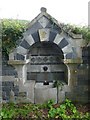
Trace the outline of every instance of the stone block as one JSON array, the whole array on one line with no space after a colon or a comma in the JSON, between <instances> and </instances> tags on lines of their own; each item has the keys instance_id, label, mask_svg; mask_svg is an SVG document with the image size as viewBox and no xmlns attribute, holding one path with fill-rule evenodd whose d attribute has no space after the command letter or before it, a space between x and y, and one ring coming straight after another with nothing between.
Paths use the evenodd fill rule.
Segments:
<instances>
[{"instance_id":1,"label":"stone block","mask_svg":"<svg viewBox=\"0 0 90 120\"><path fill-rule=\"evenodd\" d=\"M13 76L2 76L2 81L14 81L15 79L15 77Z\"/></svg>"},{"instance_id":2,"label":"stone block","mask_svg":"<svg viewBox=\"0 0 90 120\"><path fill-rule=\"evenodd\" d=\"M43 27L43 28L48 27L47 24L48 26L49 20L45 17L44 16L38 20L39 22ZM51 25L51 24L50 23L50 25ZM50 26L49 25L49 27L50 27Z\"/></svg>"},{"instance_id":3,"label":"stone block","mask_svg":"<svg viewBox=\"0 0 90 120\"><path fill-rule=\"evenodd\" d=\"M64 85L63 87L62 85L62 90L65 92L70 92L70 87L68 85Z\"/></svg>"},{"instance_id":4,"label":"stone block","mask_svg":"<svg viewBox=\"0 0 90 120\"><path fill-rule=\"evenodd\" d=\"M32 36L35 42L39 42L40 38L39 37L39 32L37 31L33 33Z\"/></svg>"},{"instance_id":5,"label":"stone block","mask_svg":"<svg viewBox=\"0 0 90 120\"><path fill-rule=\"evenodd\" d=\"M90 102L88 93L84 92L80 92L80 93L73 91L75 92L67 92L65 93L65 97L73 101L74 102L82 103L86 103Z\"/></svg>"},{"instance_id":6,"label":"stone block","mask_svg":"<svg viewBox=\"0 0 90 120\"><path fill-rule=\"evenodd\" d=\"M72 52L67 54L66 55L66 59L72 59L76 58L76 55Z\"/></svg>"},{"instance_id":7,"label":"stone block","mask_svg":"<svg viewBox=\"0 0 90 120\"><path fill-rule=\"evenodd\" d=\"M69 99L73 101L75 101L75 98L76 94L72 92L65 92L65 98Z\"/></svg>"},{"instance_id":8,"label":"stone block","mask_svg":"<svg viewBox=\"0 0 90 120\"><path fill-rule=\"evenodd\" d=\"M14 56L15 61L16 60L24 60L24 56L18 53Z\"/></svg>"},{"instance_id":9,"label":"stone block","mask_svg":"<svg viewBox=\"0 0 90 120\"><path fill-rule=\"evenodd\" d=\"M69 53L73 52L72 49L71 45L70 44L66 46L62 49L64 53Z\"/></svg>"},{"instance_id":10,"label":"stone block","mask_svg":"<svg viewBox=\"0 0 90 120\"><path fill-rule=\"evenodd\" d=\"M33 80L29 80L31 81L28 81L23 84L19 87L19 92L26 92L27 94L26 99L30 102L34 103L34 95L35 81ZM23 99L23 101L24 101L24 100Z\"/></svg>"},{"instance_id":11,"label":"stone block","mask_svg":"<svg viewBox=\"0 0 90 120\"><path fill-rule=\"evenodd\" d=\"M24 33L25 36L29 35L33 33L39 29L42 29L43 28L41 24L40 25L39 21L36 20L38 19L35 19L36 23L32 25L30 22L28 30Z\"/></svg>"},{"instance_id":12,"label":"stone block","mask_svg":"<svg viewBox=\"0 0 90 120\"><path fill-rule=\"evenodd\" d=\"M29 35L25 37L25 39L31 47L32 44L34 44L34 40L31 35Z\"/></svg>"},{"instance_id":13,"label":"stone block","mask_svg":"<svg viewBox=\"0 0 90 120\"><path fill-rule=\"evenodd\" d=\"M50 33L49 29L41 29L39 30L40 40L43 41L48 41L49 39L49 31Z\"/></svg>"},{"instance_id":14,"label":"stone block","mask_svg":"<svg viewBox=\"0 0 90 120\"><path fill-rule=\"evenodd\" d=\"M22 47L26 49L29 49L30 48L30 44L25 40L23 40L21 44Z\"/></svg>"},{"instance_id":15,"label":"stone block","mask_svg":"<svg viewBox=\"0 0 90 120\"><path fill-rule=\"evenodd\" d=\"M8 87L9 89L13 89L14 87L14 82L12 81L6 81L2 82L2 84L3 87Z\"/></svg>"},{"instance_id":16,"label":"stone block","mask_svg":"<svg viewBox=\"0 0 90 120\"><path fill-rule=\"evenodd\" d=\"M17 53L21 54L22 55L26 54L27 53L27 49L23 48L25 47L19 46L17 49Z\"/></svg>"},{"instance_id":17,"label":"stone block","mask_svg":"<svg viewBox=\"0 0 90 120\"><path fill-rule=\"evenodd\" d=\"M59 42L59 47L62 48L63 48L69 44L67 40L66 40L64 37L60 43Z\"/></svg>"},{"instance_id":18,"label":"stone block","mask_svg":"<svg viewBox=\"0 0 90 120\"><path fill-rule=\"evenodd\" d=\"M65 100L65 92L63 91L59 91L58 98L58 102L61 103Z\"/></svg>"},{"instance_id":19,"label":"stone block","mask_svg":"<svg viewBox=\"0 0 90 120\"><path fill-rule=\"evenodd\" d=\"M9 59L12 60L14 60L14 54L12 53L9 54Z\"/></svg>"},{"instance_id":20,"label":"stone block","mask_svg":"<svg viewBox=\"0 0 90 120\"><path fill-rule=\"evenodd\" d=\"M57 34L53 42L56 44L58 44L62 41L63 37L63 35L61 35Z\"/></svg>"},{"instance_id":21,"label":"stone block","mask_svg":"<svg viewBox=\"0 0 90 120\"><path fill-rule=\"evenodd\" d=\"M55 100L55 104L57 101L57 89L55 88L46 88L48 89L42 88L35 88L35 103L43 103L51 99Z\"/></svg>"},{"instance_id":22,"label":"stone block","mask_svg":"<svg viewBox=\"0 0 90 120\"><path fill-rule=\"evenodd\" d=\"M11 90L12 89L8 86L4 86L3 88L2 86L2 91L6 91L7 92Z\"/></svg>"},{"instance_id":23,"label":"stone block","mask_svg":"<svg viewBox=\"0 0 90 120\"><path fill-rule=\"evenodd\" d=\"M57 33L53 31L50 31L49 41L50 39L50 41L54 41L55 37L56 37Z\"/></svg>"},{"instance_id":24,"label":"stone block","mask_svg":"<svg viewBox=\"0 0 90 120\"><path fill-rule=\"evenodd\" d=\"M19 91L19 86L14 86L14 89L12 89L16 92Z\"/></svg>"}]
</instances>

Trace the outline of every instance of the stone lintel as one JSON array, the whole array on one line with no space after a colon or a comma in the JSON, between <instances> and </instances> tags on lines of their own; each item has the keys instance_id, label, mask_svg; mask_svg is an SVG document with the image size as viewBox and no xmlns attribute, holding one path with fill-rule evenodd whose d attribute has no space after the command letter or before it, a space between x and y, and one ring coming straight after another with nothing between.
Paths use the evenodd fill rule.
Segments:
<instances>
[{"instance_id":1,"label":"stone lintel","mask_svg":"<svg viewBox=\"0 0 90 120\"><path fill-rule=\"evenodd\" d=\"M64 59L63 62L67 64L68 63L76 64L77 63L82 63L83 62L81 58L76 58L78 59Z\"/></svg>"}]
</instances>

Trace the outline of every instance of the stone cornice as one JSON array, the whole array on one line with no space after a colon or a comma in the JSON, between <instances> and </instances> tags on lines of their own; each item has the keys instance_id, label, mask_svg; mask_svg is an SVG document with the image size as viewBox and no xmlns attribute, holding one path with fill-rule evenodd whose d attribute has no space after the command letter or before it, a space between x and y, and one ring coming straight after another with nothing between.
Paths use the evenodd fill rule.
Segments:
<instances>
[{"instance_id":1,"label":"stone cornice","mask_svg":"<svg viewBox=\"0 0 90 120\"><path fill-rule=\"evenodd\" d=\"M66 64L70 64L69 63L73 64L78 63L82 63L84 61L80 58L76 58L78 59L65 59L62 61Z\"/></svg>"}]
</instances>

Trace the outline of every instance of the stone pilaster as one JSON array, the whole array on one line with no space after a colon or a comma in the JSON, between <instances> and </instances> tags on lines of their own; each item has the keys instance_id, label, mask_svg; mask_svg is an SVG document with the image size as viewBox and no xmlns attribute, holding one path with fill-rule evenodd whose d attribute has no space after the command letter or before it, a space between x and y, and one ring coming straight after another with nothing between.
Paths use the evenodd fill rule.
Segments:
<instances>
[{"instance_id":1,"label":"stone pilaster","mask_svg":"<svg viewBox=\"0 0 90 120\"><path fill-rule=\"evenodd\" d=\"M77 64L67 63L66 66L67 64L68 72L68 84L70 87L71 88L72 88L77 85Z\"/></svg>"},{"instance_id":2,"label":"stone pilaster","mask_svg":"<svg viewBox=\"0 0 90 120\"><path fill-rule=\"evenodd\" d=\"M81 59L67 59L69 60L64 60L65 65L66 64L68 71L68 87L69 85L72 90L73 88L73 87L77 85L77 71L78 73L77 68L78 64L80 64L82 62Z\"/></svg>"}]
</instances>

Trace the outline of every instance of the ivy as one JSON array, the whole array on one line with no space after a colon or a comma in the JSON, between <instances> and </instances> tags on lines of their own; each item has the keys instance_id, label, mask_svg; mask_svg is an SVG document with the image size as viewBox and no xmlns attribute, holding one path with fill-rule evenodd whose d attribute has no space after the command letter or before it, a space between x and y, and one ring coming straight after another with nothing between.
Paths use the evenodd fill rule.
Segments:
<instances>
[{"instance_id":1,"label":"ivy","mask_svg":"<svg viewBox=\"0 0 90 120\"><path fill-rule=\"evenodd\" d=\"M66 24L68 25L62 25L64 26L64 30L68 32L69 31L75 34L82 34L83 39L86 40L87 44L88 43L90 42L90 27L86 26L81 27L74 25Z\"/></svg>"},{"instance_id":2,"label":"ivy","mask_svg":"<svg viewBox=\"0 0 90 120\"><path fill-rule=\"evenodd\" d=\"M18 20L14 20L4 19L0 22L2 22L2 51L8 54L9 54L11 50L15 48L17 43L17 40L22 38L23 34L24 30L25 32L26 25L28 22L29 21L24 21L20 20L22 21Z\"/></svg>"}]
</instances>

